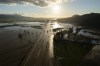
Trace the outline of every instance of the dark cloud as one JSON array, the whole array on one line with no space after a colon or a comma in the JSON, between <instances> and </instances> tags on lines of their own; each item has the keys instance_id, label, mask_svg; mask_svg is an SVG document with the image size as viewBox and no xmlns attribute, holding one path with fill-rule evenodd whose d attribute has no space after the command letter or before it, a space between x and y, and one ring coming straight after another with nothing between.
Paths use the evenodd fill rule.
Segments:
<instances>
[{"instance_id":1,"label":"dark cloud","mask_svg":"<svg viewBox=\"0 0 100 66\"><path fill-rule=\"evenodd\" d=\"M43 7L46 6L50 5L52 3L56 2L58 0L0 0L0 3L6 4L15 3L25 3L26 2L31 3L35 5Z\"/></svg>"}]
</instances>

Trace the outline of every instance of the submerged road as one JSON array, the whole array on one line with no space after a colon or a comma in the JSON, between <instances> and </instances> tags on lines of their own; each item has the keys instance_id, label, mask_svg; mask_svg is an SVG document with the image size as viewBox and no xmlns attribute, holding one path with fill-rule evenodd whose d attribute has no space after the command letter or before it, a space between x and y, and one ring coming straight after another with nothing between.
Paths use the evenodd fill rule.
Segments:
<instances>
[{"instance_id":1,"label":"submerged road","mask_svg":"<svg viewBox=\"0 0 100 66\"><path fill-rule=\"evenodd\" d=\"M43 31L43 33L42 31L39 37L34 46L32 47L27 55L23 61L21 65L22 66L53 66L53 58L52 60L53 56L49 56L54 53L50 51L50 45L51 31L52 33L51 26L50 27L51 23L50 22L46 24L48 25L44 26ZM52 46L51 48L53 48Z\"/></svg>"},{"instance_id":2,"label":"submerged road","mask_svg":"<svg viewBox=\"0 0 100 66\"><path fill-rule=\"evenodd\" d=\"M47 24L43 26L43 30L36 29L37 32L38 30L37 34L34 29L33 31L34 28L27 27L23 28L25 27L20 27L16 26L18 27L14 26L16 27L10 27L10 26L6 28L0 29L0 66L53 66L53 60L52 62L53 54L53 46L51 40L52 42L52 38L51 34L52 30L50 29L52 29L50 25L51 24L50 22L48 23ZM18 37L19 32L21 35L22 33L22 37ZM9 28L10 30L7 29Z\"/></svg>"}]
</instances>

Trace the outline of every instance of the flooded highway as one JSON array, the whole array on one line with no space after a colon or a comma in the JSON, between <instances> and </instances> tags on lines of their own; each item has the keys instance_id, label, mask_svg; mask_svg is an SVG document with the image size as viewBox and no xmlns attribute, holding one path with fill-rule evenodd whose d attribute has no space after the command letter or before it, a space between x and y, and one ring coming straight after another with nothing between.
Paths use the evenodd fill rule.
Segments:
<instances>
[{"instance_id":1,"label":"flooded highway","mask_svg":"<svg viewBox=\"0 0 100 66\"><path fill-rule=\"evenodd\" d=\"M68 24L60 23L56 21L51 21L47 23L39 22L26 22L8 23L1 23L0 26L0 59L1 57L0 62L1 66L42 66L61 66L59 65L63 66L67 65L71 66L72 65L68 64L69 62L77 65L77 63L81 60L83 61L79 64L78 64L79 66L82 64L88 63L87 59L91 59L93 54L94 58L95 59L92 59L97 61L96 57L98 56L95 56L100 54L99 52L100 50L99 48L100 46L92 43L84 43L88 41L85 41L86 38L82 39L83 37L88 35L89 38L87 39L90 39L90 36L99 40L100 37L96 35L93 34L95 34L94 32L83 28L79 30L77 30L77 27L71 24ZM83 35L81 36L77 38L78 35ZM72 62L75 61L76 59L76 62ZM91 40L93 41L92 38ZM84 61L86 60L87 62ZM70 34L69 32L70 30ZM65 61L66 59L66 63ZM84 31L85 30L87 31ZM98 57L99 59L99 56Z\"/></svg>"}]
</instances>

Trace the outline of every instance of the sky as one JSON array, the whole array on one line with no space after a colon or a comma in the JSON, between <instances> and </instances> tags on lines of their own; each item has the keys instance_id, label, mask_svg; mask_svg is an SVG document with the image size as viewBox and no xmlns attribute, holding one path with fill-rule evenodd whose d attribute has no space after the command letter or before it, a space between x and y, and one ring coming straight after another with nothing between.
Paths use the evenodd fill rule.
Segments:
<instances>
[{"instance_id":1,"label":"sky","mask_svg":"<svg viewBox=\"0 0 100 66\"><path fill-rule=\"evenodd\" d=\"M96 13L100 13L100 0L0 0L0 14L19 14L24 16L35 17L47 17L45 18L54 17L70 17L76 14L80 15L89 13L93 12Z\"/></svg>"}]
</instances>

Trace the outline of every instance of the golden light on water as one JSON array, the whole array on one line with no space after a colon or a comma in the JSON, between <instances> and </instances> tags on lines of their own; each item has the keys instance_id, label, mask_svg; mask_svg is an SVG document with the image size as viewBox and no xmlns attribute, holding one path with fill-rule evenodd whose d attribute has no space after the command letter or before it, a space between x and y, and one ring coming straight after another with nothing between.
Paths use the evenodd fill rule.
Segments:
<instances>
[{"instance_id":1,"label":"golden light on water","mask_svg":"<svg viewBox=\"0 0 100 66\"><path fill-rule=\"evenodd\" d=\"M54 23L53 28L57 28L61 27L56 21L55 24Z\"/></svg>"}]
</instances>

